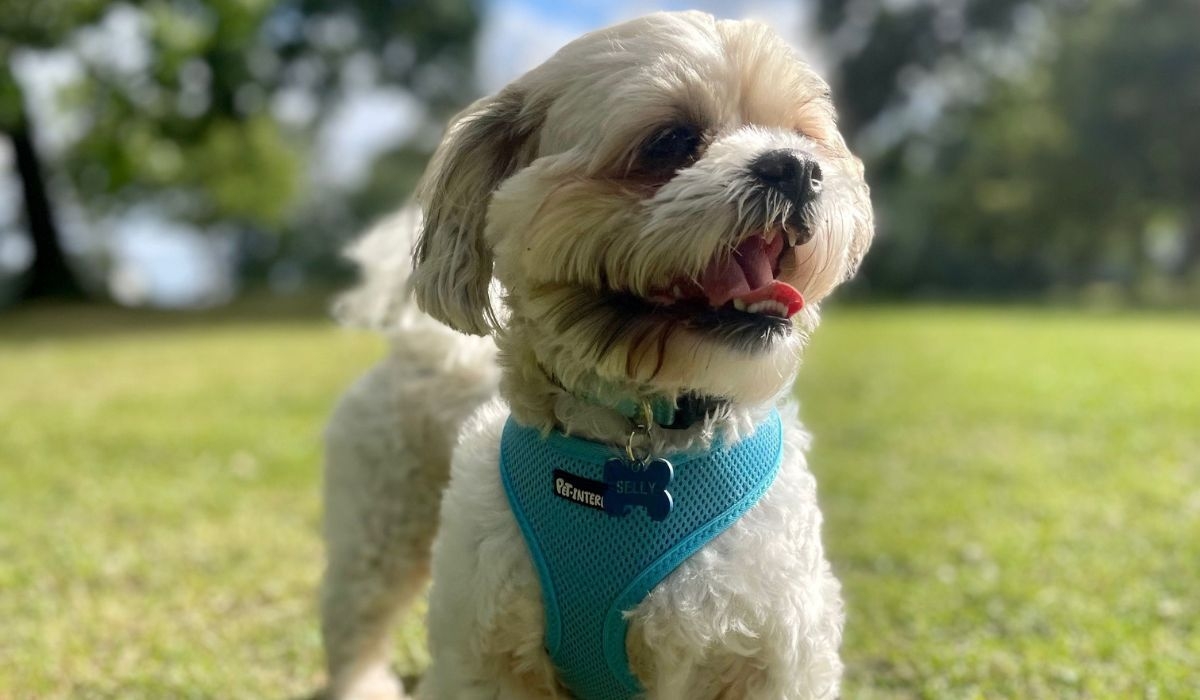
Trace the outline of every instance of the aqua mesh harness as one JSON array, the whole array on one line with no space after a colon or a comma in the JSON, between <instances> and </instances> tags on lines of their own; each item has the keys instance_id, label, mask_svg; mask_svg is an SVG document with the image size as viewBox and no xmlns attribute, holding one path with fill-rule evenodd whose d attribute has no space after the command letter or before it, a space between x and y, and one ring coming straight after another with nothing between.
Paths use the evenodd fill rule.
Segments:
<instances>
[{"instance_id":1,"label":"aqua mesh harness","mask_svg":"<svg viewBox=\"0 0 1200 700\"><path fill-rule=\"evenodd\" d=\"M730 447L717 446L705 453L668 455L669 466L655 459L644 465L628 462L617 448L555 433L546 438L508 418L501 441L500 467L503 485L540 577L545 616L545 645L562 681L579 700L619 700L636 697L642 690L629 668L625 644L627 624L623 614L630 610L683 561L731 525L760 499L775 477L781 458L782 435L779 415L775 411L752 435Z\"/></svg>"}]
</instances>

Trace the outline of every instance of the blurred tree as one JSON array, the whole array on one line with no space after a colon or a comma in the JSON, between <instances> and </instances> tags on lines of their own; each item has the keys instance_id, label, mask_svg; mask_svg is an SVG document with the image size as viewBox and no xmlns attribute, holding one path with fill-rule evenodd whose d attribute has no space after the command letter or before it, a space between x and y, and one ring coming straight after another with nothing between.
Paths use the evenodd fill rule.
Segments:
<instances>
[{"instance_id":1,"label":"blurred tree","mask_svg":"<svg viewBox=\"0 0 1200 700\"><path fill-rule=\"evenodd\" d=\"M477 3L472 0L289 0L276 4L277 18L303 18L303 31L279 32L277 50L283 60L292 61L317 55L341 68L346 59L376 58L381 82L405 87L416 95L438 115L436 121L440 127L442 116L475 98L478 90L474 80L474 40L479 24ZM324 93L335 93L337 74L333 69L322 72Z\"/></svg>"},{"instance_id":2,"label":"blurred tree","mask_svg":"<svg viewBox=\"0 0 1200 700\"><path fill-rule=\"evenodd\" d=\"M956 2L936 2L929 0L893 3L867 2L860 0L817 0L817 24L823 35L829 37L828 45L835 62L834 82L838 83L839 115L843 129L853 135L864 129L888 110L896 107L907 98L908 79L915 71L932 71L948 59L960 58L984 37L1002 38L1012 31L1020 10L1034 4L1050 5L1062 0L1050 0L1040 3L1029 0L960 0Z\"/></svg>"},{"instance_id":3,"label":"blurred tree","mask_svg":"<svg viewBox=\"0 0 1200 700\"><path fill-rule=\"evenodd\" d=\"M314 259L333 259L339 232L346 235L374 213L358 210L375 199L322 186L319 202L305 200L305 186L311 183L309 145L350 91L391 88L412 95L432 122L473 96L472 47L478 20L473 0L283 0L145 0L130 3L0 0L0 47L6 58L19 46L70 52L82 63L82 79L62 96L62 105L88 124L82 135L70 144L60 164L81 200L95 214L149 203L207 230L235 230L306 241L301 247L327 242ZM39 256L26 295L42 294L51 279L69 279L54 271L67 270L53 225L53 206L43 187L29 220L50 223L34 232ZM115 60L111 50L89 51L86 36L120 15L122 22L135 24L141 45L125 52L135 59ZM5 62L0 107L20 104L20 86ZM26 118L13 116L11 133L26 134L33 127ZM402 200L408 176L400 174L393 203ZM412 150L419 155L428 139L419 129ZM25 115L22 109L5 109L5 114ZM397 162L419 168L411 158Z\"/></svg>"},{"instance_id":4,"label":"blurred tree","mask_svg":"<svg viewBox=\"0 0 1200 700\"><path fill-rule=\"evenodd\" d=\"M140 4L149 24L151 64L147 75L120 76L95 63L76 99L91 117L92 126L70 155L75 185L88 199L122 206L159 193L169 194L179 216L204 224L220 223L283 238L266 247L274 258L283 250L316 266L332 264L341 240L379 212L361 210L364 199L321 183L320 201L303 200L310 145L342 100L353 90L396 87L414 96L432 120L473 97L473 40L478 20L472 0L288 0L280 3L263 0L146 0ZM392 207L407 193L396 187Z\"/></svg>"},{"instance_id":5,"label":"blurred tree","mask_svg":"<svg viewBox=\"0 0 1200 700\"><path fill-rule=\"evenodd\" d=\"M174 214L201 224L224 222L271 228L279 226L296 196L303 171L303 154L265 110L264 100L269 88L252 75L248 53L259 47L261 28L273 6L268 0L213 0L205 3L149 0L138 9L123 8L145 25L148 54L145 66L129 66L103 56L85 56L86 77L66 94L65 105L87 116L89 128L67 153L66 169L78 194L95 208L118 208L168 195Z\"/></svg>"},{"instance_id":6,"label":"blurred tree","mask_svg":"<svg viewBox=\"0 0 1200 700\"><path fill-rule=\"evenodd\" d=\"M22 189L25 220L34 249L34 258L24 294L29 297L50 296L81 297L83 291L64 254L46 182L45 168L39 153L35 125L30 121L24 93L12 70L14 52L22 47L49 47L57 44L75 27L92 21L102 12L105 3L101 0L0 0L0 130L10 141Z\"/></svg>"},{"instance_id":7,"label":"blurred tree","mask_svg":"<svg viewBox=\"0 0 1200 700\"><path fill-rule=\"evenodd\" d=\"M1139 2L1098 1L1086 16L1061 22L1062 43L1052 64L1049 97L1070 137L1044 156L1046 171L1037 206L1043 210L1052 208L1081 225L1083 235L1072 242L1077 250L1102 250L1125 266L1136 282L1143 283L1155 242L1149 238L1156 220L1174 222L1176 240L1162 265L1177 278L1197 273L1200 260L1200 116L1200 4L1192 0L1159 0ZM1065 211L1051 183L1068 183L1070 209Z\"/></svg>"},{"instance_id":8,"label":"blurred tree","mask_svg":"<svg viewBox=\"0 0 1200 700\"><path fill-rule=\"evenodd\" d=\"M885 235L865 271L874 288L909 294L917 290L1029 294L1055 288L1078 289L1099 280L1115 283L1136 298L1165 270L1179 283L1195 285L1200 259L1200 164L1192 155L1200 150L1200 80L1200 5L1190 0L1135 1L1095 0L1089 3L976 3L990 14L974 19L972 2L964 4L963 24L936 18L945 6L904 5L859 22L870 27L871 44L848 55L840 71L846 111L860 138L879 135L914 91L913 65L958 93L942 99L935 119L884 139L864 139ZM1036 41L1014 49L1021 22L1034 27ZM846 3L826 0L833 18Z\"/></svg>"},{"instance_id":9,"label":"blurred tree","mask_svg":"<svg viewBox=\"0 0 1200 700\"><path fill-rule=\"evenodd\" d=\"M854 0L818 0L817 19L832 55L840 125L866 162L877 208L880 233L874 254L868 258L862 279L876 292L909 294L922 288L987 289L1004 279L1019 287L1031 283L1031 271L1022 265L1004 265L980 244L957 249L952 242L974 228L949 230L950 222L931 224L926 215L943 186L939 173L930 172L930 160L938 151L932 146L913 146L926 133L961 132L961 125L952 125L944 113L957 108L956 100L970 102L986 92L997 82L985 48L1012 42L1023 14L1037 8L1064 6L1071 0L966 0L950 3L921 0L905 3L877 3ZM913 104L924 112L919 124L910 123ZM988 258L983 264L966 264L971 256ZM920 90L933 86L935 95Z\"/></svg>"}]
</instances>

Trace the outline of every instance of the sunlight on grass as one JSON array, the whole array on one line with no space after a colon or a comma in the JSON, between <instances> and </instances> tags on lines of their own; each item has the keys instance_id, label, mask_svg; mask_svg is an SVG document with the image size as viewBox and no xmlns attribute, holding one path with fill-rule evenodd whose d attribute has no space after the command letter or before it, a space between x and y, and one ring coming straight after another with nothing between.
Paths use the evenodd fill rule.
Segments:
<instances>
[{"instance_id":1,"label":"sunlight on grass","mask_svg":"<svg viewBox=\"0 0 1200 700\"><path fill-rule=\"evenodd\" d=\"M1200 321L1188 317L1078 316L1037 310L833 309L811 348L800 383L804 417L818 437L812 463L820 479L830 554L848 596L846 698L1168 698L1200 696L1195 668L1200 667L1200 603ZM322 680L314 590L320 572L319 493L320 426L340 388L384 351L378 338L333 329L321 320L264 320L230 311L186 323L159 323L122 313L46 309L0 318L0 638L0 698L289 698L313 692ZM419 622L410 620L398 639L403 671L424 664Z\"/></svg>"}]
</instances>

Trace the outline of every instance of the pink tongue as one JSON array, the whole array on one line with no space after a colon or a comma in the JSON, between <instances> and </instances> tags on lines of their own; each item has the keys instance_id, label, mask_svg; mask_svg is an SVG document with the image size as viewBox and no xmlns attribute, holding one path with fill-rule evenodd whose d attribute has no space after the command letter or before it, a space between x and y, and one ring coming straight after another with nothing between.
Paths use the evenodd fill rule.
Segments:
<instances>
[{"instance_id":1,"label":"pink tongue","mask_svg":"<svg viewBox=\"0 0 1200 700\"><path fill-rule=\"evenodd\" d=\"M747 294L752 290L741 267L732 258L719 262L712 262L701 276L699 282L711 306L718 307L723 305L734 298Z\"/></svg>"},{"instance_id":2,"label":"pink tongue","mask_svg":"<svg viewBox=\"0 0 1200 700\"><path fill-rule=\"evenodd\" d=\"M745 278L751 289L757 289L771 282L774 278L772 267L773 260L767 256L767 249L768 245L763 238L757 236L744 241L735 251L733 257L744 274ZM777 235L776 240L780 239Z\"/></svg>"},{"instance_id":3,"label":"pink tongue","mask_svg":"<svg viewBox=\"0 0 1200 700\"><path fill-rule=\"evenodd\" d=\"M765 300L777 302L786 309L789 318L802 308L803 300L799 292L785 282L775 280L773 266L783 247L782 236L778 235L768 244L762 236L754 236L742 242L730 258L715 260L702 274L699 282L711 306L719 307L737 298L747 306Z\"/></svg>"}]
</instances>

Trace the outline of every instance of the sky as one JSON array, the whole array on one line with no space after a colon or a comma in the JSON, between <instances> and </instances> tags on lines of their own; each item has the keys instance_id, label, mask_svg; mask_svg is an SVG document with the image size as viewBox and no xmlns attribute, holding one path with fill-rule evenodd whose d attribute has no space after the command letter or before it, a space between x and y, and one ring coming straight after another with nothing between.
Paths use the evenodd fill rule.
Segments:
<instances>
[{"instance_id":1,"label":"sky","mask_svg":"<svg viewBox=\"0 0 1200 700\"><path fill-rule=\"evenodd\" d=\"M477 70L481 88L486 92L493 92L552 55L558 48L583 33L621 21L660 10L700 9L721 17L756 19L771 25L795 47L805 59L819 66L821 62L809 37L810 20L801 1L794 0L485 0L483 25L479 39Z\"/></svg>"}]
</instances>

